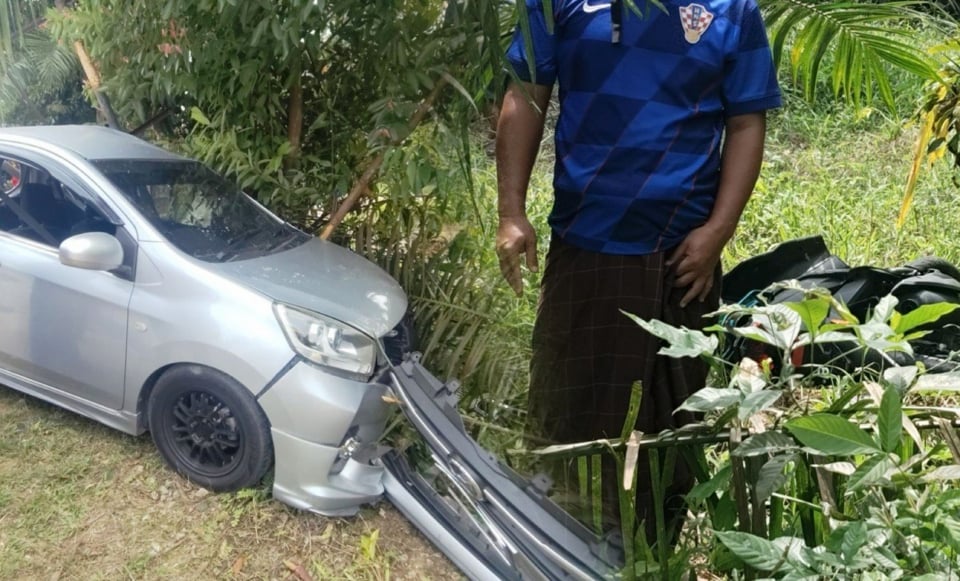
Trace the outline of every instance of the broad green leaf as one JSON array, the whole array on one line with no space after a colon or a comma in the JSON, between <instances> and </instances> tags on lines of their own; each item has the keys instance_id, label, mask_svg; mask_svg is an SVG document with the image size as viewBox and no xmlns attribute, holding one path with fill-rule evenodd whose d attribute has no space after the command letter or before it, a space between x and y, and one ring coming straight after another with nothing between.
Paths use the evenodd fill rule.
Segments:
<instances>
[{"instance_id":1,"label":"broad green leaf","mask_svg":"<svg viewBox=\"0 0 960 581\"><path fill-rule=\"evenodd\" d=\"M915 328L929 323L933 323L943 316L952 312L957 309L960 305L942 302L940 303L926 304L918 307L901 316L901 317L894 329L898 333L905 334Z\"/></svg>"},{"instance_id":2,"label":"broad green leaf","mask_svg":"<svg viewBox=\"0 0 960 581\"><path fill-rule=\"evenodd\" d=\"M815 334L828 314L830 307L829 299L821 298L812 298L797 302L787 302L783 304L797 313L807 331Z\"/></svg>"},{"instance_id":3,"label":"broad green leaf","mask_svg":"<svg viewBox=\"0 0 960 581\"><path fill-rule=\"evenodd\" d=\"M715 534L720 541L738 557L751 566L761 571L774 572L780 568L784 563L787 551L778 547L771 541L751 534L737 531L716 531Z\"/></svg>"},{"instance_id":4,"label":"broad green leaf","mask_svg":"<svg viewBox=\"0 0 960 581\"><path fill-rule=\"evenodd\" d=\"M663 355L676 358L689 357L697 357L705 355L712 355L716 350L719 344L718 338L714 336L709 336L700 331L688 329L684 327L677 328L655 319L647 321L625 311L621 311L649 333L667 342L669 346L661 349L659 353Z\"/></svg>"},{"instance_id":5,"label":"broad green leaf","mask_svg":"<svg viewBox=\"0 0 960 581\"><path fill-rule=\"evenodd\" d=\"M774 457L766 462L759 470L757 480L754 486L754 492L759 500L764 501L769 498L786 482L788 475L784 470L787 465L796 457L792 454L787 454Z\"/></svg>"},{"instance_id":6,"label":"broad green leaf","mask_svg":"<svg viewBox=\"0 0 960 581\"><path fill-rule=\"evenodd\" d=\"M718 471L715 475L705 482L700 483L693 487L686 497L686 501L691 504L695 504L703 501L714 494L719 490L726 489L730 481L732 470L730 463L726 465Z\"/></svg>"},{"instance_id":7,"label":"broad green leaf","mask_svg":"<svg viewBox=\"0 0 960 581\"><path fill-rule=\"evenodd\" d=\"M867 433L848 421L838 416L823 413L796 418L787 422L785 426L803 445L828 455L838 455L842 456L880 451L876 443Z\"/></svg>"},{"instance_id":8,"label":"broad green leaf","mask_svg":"<svg viewBox=\"0 0 960 581\"><path fill-rule=\"evenodd\" d=\"M771 406L779 399L783 392L779 390L766 390L747 394L741 403L738 412L739 419L744 420L758 412L766 410Z\"/></svg>"},{"instance_id":9,"label":"broad green leaf","mask_svg":"<svg viewBox=\"0 0 960 581\"><path fill-rule=\"evenodd\" d=\"M743 393L747 394L760 391L769 383L759 365L755 360L748 358L744 358L737 367L731 381L730 387L735 388Z\"/></svg>"},{"instance_id":10,"label":"broad green leaf","mask_svg":"<svg viewBox=\"0 0 960 581\"><path fill-rule=\"evenodd\" d=\"M939 481L943 481L960 480L960 465L957 465L953 465L941 466L924 475L923 479L928 482Z\"/></svg>"},{"instance_id":11,"label":"broad green leaf","mask_svg":"<svg viewBox=\"0 0 960 581\"><path fill-rule=\"evenodd\" d=\"M773 345L778 345L775 337L763 329L753 326L744 326L742 327L735 327L728 330L733 334L733 335L766 344Z\"/></svg>"},{"instance_id":12,"label":"broad green leaf","mask_svg":"<svg viewBox=\"0 0 960 581\"><path fill-rule=\"evenodd\" d=\"M877 485L884 482L886 473L896 465L889 454L884 453L871 456L864 461L849 478L847 482L847 494L851 493L864 487Z\"/></svg>"},{"instance_id":13,"label":"broad green leaf","mask_svg":"<svg viewBox=\"0 0 960 581\"><path fill-rule=\"evenodd\" d=\"M884 369L883 374L883 379L904 394L913 384L919 373L919 368L915 365L909 366L897 366Z\"/></svg>"},{"instance_id":14,"label":"broad green leaf","mask_svg":"<svg viewBox=\"0 0 960 581\"><path fill-rule=\"evenodd\" d=\"M844 530L843 538L841 542L841 555L847 564L851 564L860 550L867 543L867 524L863 521L855 521L847 525Z\"/></svg>"},{"instance_id":15,"label":"broad green leaf","mask_svg":"<svg viewBox=\"0 0 960 581\"><path fill-rule=\"evenodd\" d=\"M938 536L946 539L954 551L960 550L960 520L946 515L938 524Z\"/></svg>"},{"instance_id":16,"label":"broad green leaf","mask_svg":"<svg viewBox=\"0 0 960 581\"><path fill-rule=\"evenodd\" d=\"M732 452L732 455L737 456L745 457L761 455L785 450L797 448L796 443L793 438L781 432L773 431L769 431L749 436L745 441Z\"/></svg>"},{"instance_id":17,"label":"broad green leaf","mask_svg":"<svg viewBox=\"0 0 960 581\"><path fill-rule=\"evenodd\" d=\"M885 323L875 322L871 321L862 325L857 328L860 338L861 343L865 346L880 352L897 351L901 351L912 354L913 350L909 343L896 335L890 326Z\"/></svg>"},{"instance_id":18,"label":"broad green leaf","mask_svg":"<svg viewBox=\"0 0 960 581\"><path fill-rule=\"evenodd\" d=\"M864 325L886 323L895 311L895 308L899 301L894 295L885 295L877 304L872 311L868 320Z\"/></svg>"},{"instance_id":19,"label":"broad green leaf","mask_svg":"<svg viewBox=\"0 0 960 581\"><path fill-rule=\"evenodd\" d=\"M740 391L735 389L706 387L699 390L688 398L678 409L700 412L712 411L726 408L739 403L742 395Z\"/></svg>"},{"instance_id":20,"label":"broad green leaf","mask_svg":"<svg viewBox=\"0 0 960 581\"><path fill-rule=\"evenodd\" d=\"M885 389L880 405L877 421L877 429L881 448L886 452L892 452L899 446L902 432L902 412L900 392L891 385Z\"/></svg>"},{"instance_id":21,"label":"broad green leaf","mask_svg":"<svg viewBox=\"0 0 960 581\"><path fill-rule=\"evenodd\" d=\"M850 462L842 462L835 462L819 465L819 467L829 472L849 476L853 474L856 470L856 466Z\"/></svg>"},{"instance_id":22,"label":"broad green leaf","mask_svg":"<svg viewBox=\"0 0 960 581\"><path fill-rule=\"evenodd\" d=\"M785 350L794 345L802 329L802 322L800 316L794 311L782 304L776 304L765 307L761 307L754 315L752 319L773 337L773 344Z\"/></svg>"}]
</instances>

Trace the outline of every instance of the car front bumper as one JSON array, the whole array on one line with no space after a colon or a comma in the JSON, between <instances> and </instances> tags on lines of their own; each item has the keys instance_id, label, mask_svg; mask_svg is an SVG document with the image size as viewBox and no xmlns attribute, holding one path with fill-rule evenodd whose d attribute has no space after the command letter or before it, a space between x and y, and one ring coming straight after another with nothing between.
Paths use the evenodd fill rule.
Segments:
<instances>
[{"instance_id":1,"label":"car front bumper","mask_svg":"<svg viewBox=\"0 0 960 581\"><path fill-rule=\"evenodd\" d=\"M546 497L548 485L537 478L525 479L505 466L467 435L456 407L456 383L441 383L420 364L418 355L414 355L390 371L389 378L394 396L399 400L402 410L428 446L434 470L442 476L442 492L410 467L400 453L390 452L381 459L389 473L385 480L387 497L441 550L472 579L594 579L614 577L622 566L622 551L601 540Z\"/></svg>"},{"instance_id":2,"label":"car front bumper","mask_svg":"<svg viewBox=\"0 0 960 581\"><path fill-rule=\"evenodd\" d=\"M305 360L294 360L285 372L257 398L270 422L275 454L274 497L291 506L329 516L349 516L355 514L361 505L375 502L382 497L384 467L375 460L382 452L378 445L389 413L389 406L384 400L389 388L380 382L363 382L330 374Z\"/></svg>"}]
</instances>

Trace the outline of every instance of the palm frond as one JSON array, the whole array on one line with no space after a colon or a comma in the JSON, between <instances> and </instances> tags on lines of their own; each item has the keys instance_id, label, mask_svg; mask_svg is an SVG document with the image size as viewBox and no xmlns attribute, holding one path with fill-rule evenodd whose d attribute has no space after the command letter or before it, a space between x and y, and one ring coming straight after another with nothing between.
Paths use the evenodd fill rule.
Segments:
<instances>
[{"instance_id":1,"label":"palm frond","mask_svg":"<svg viewBox=\"0 0 960 581\"><path fill-rule=\"evenodd\" d=\"M896 105L889 74L892 67L924 79L936 79L938 69L924 48L916 44L910 23L917 23L930 18L915 10L920 3L911 1L878 3L842 2L809 2L801 0L767 0L762 3L775 61L779 66L785 55L789 55L789 66L794 76L800 83L806 98L814 97L822 68L829 68L830 86L834 94L857 106L876 97L892 110L896 110ZM832 59L826 58L832 50Z\"/></svg>"},{"instance_id":2,"label":"palm frond","mask_svg":"<svg viewBox=\"0 0 960 581\"><path fill-rule=\"evenodd\" d=\"M55 90L59 88L64 84L73 80L79 70L79 64L76 53L54 39L48 34L42 31L33 31L25 35L24 39L22 60L30 62L35 73L38 84L46 91Z\"/></svg>"}]
</instances>

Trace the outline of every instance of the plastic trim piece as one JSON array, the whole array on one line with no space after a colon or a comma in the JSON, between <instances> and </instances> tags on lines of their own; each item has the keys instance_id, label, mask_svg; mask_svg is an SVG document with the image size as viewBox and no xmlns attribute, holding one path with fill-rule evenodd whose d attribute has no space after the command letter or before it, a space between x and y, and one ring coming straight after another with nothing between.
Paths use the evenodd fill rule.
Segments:
<instances>
[{"instance_id":1,"label":"plastic trim piece","mask_svg":"<svg viewBox=\"0 0 960 581\"><path fill-rule=\"evenodd\" d=\"M469 576L479 579L490 573L501 579L593 579L614 577L622 566L622 555L543 495L534 484L510 470L468 436L456 408L456 383L443 384L419 363L419 354L414 354L401 364L390 369L384 382L390 384L405 414L428 445L437 472L445 477L456 498L442 497L418 474L413 473L399 454L390 454L383 459L391 478L387 493L389 498L445 553ZM465 549L472 555L468 558L462 557Z\"/></svg>"}]
</instances>

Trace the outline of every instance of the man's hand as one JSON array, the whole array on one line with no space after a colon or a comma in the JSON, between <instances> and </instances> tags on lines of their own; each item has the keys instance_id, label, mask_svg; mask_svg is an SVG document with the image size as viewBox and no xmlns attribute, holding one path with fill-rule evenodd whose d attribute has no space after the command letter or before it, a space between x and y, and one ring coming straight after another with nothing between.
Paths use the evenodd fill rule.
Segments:
<instances>
[{"instance_id":1,"label":"man's hand","mask_svg":"<svg viewBox=\"0 0 960 581\"><path fill-rule=\"evenodd\" d=\"M705 225L693 230L674 251L667 262L668 268L673 268L675 276L674 287L688 288L681 300L680 306L684 307L696 298L702 303L707 297L714 284L714 274L723 248L730 236L706 223Z\"/></svg>"},{"instance_id":2,"label":"man's hand","mask_svg":"<svg viewBox=\"0 0 960 581\"><path fill-rule=\"evenodd\" d=\"M538 270L537 247L537 238L535 230L525 216L511 218L501 217L499 224L496 242L496 248L499 259L501 272L503 276L518 296L522 296L523 282L520 265L521 255L525 255L527 267L534 272Z\"/></svg>"}]
</instances>

